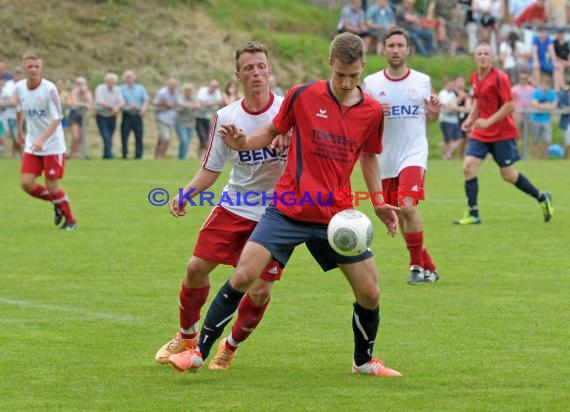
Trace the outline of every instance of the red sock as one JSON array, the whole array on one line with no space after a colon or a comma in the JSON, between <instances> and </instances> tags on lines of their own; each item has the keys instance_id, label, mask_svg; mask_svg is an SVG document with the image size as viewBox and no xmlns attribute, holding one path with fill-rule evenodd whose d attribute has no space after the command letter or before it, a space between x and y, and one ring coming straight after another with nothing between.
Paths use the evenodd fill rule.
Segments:
<instances>
[{"instance_id":1,"label":"red sock","mask_svg":"<svg viewBox=\"0 0 570 412\"><path fill-rule=\"evenodd\" d=\"M436 271L436 266L434 262L433 261L431 256L427 250L427 248L423 248L422 254L424 265L424 269L432 271Z\"/></svg>"},{"instance_id":2,"label":"red sock","mask_svg":"<svg viewBox=\"0 0 570 412\"><path fill-rule=\"evenodd\" d=\"M423 243L423 231L418 232L412 232L404 233L404 237L410 256L410 265L415 265L424 268L424 262L422 257Z\"/></svg>"},{"instance_id":3,"label":"red sock","mask_svg":"<svg viewBox=\"0 0 570 412\"><path fill-rule=\"evenodd\" d=\"M179 321L182 329L187 330L191 328L200 318L200 312L208 297L210 285L199 288L188 288L183 284L181 285L180 294ZM194 336L182 333L184 338L191 338Z\"/></svg>"},{"instance_id":4,"label":"red sock","mask_svg":"<svg viewBox=\"0 0 570 412\"><path fill-rule=\"evenodd\" d=\"M33 197L38 198L42 200L48 201L52 199L50 194L48 190L43 186L37 183L34 189L31 193L28 193Z\"/></svg>"},{"instance_id":5,"label":"red sock","mask_svg":"<svg viewBox=\"0 0 570 412\"><path fill-rule=\"evenodd\" d=\"M68 199L63 190L60 190L52 195L51 194L51 199L54 204L65 218L67 222L74 223L75 219L71 211L70 203L69 203Z\"/></svg>"},{"instance_id":6,"label":"red sock","mask_svg":"<svg viewBox=\"0 0 570 412\"><path fill-rule=\"evenodd\" d=\"M232 328L231 335L236 342L244 342L257 326L261 320L269 303L269 299L264 305L260 306L256 305L250 298L249 294L246 294L242 299L238 307L238 315L235 323Z\"/></svg>"}]
</instances>

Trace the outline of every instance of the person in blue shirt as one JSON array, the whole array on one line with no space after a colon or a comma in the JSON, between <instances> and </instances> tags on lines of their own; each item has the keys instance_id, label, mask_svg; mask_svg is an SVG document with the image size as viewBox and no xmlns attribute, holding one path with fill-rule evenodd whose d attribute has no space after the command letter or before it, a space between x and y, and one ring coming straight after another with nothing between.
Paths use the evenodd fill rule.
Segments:
<instances>
[{"instance_id":1,"label":"person in blue shirt","mask_svg":"<svg viewBox=\"0 0 570 412\"><path fill-rule=\"evenodd\" d=\"M538 110L530 114L529 118L530 122L531 146L531 154L533 158L541 157L546 158L548 151L548 147L552 140L552 134L551 115L549 111L557 108L557 96L556 92L552 87L551 77L543 76L540 85L533 93L531 107ZM543 146L540 155L538 152L540 144Z\"/></svg>"},{"instance_id":2,"label":"person in blue shirt","mask_svg":"<svg viewBox=\"0 0 570 412\"><path fill-rule=\"evenodd\" d=\"M147 109L149 101L149 96L145 87L141 84L135 82L136 77L135 72L131 70L127 70L123 75L125 83L120 86L123 97L125 103L122 109L121 138L122 140L122 156L125 160L128 156L128 140L130 132L133 131L135 136L135 159L142 159L143 153L143 135L144 131L143 124L143 117Z\"/></svg>"}]
</instances>

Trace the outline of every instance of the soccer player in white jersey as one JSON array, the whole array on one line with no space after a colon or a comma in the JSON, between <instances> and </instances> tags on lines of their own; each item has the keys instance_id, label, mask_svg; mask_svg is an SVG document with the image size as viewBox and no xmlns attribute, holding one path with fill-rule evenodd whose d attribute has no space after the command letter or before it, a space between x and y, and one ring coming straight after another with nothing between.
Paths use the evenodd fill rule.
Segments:
<instances>
[{"instance_id":1,"label":"soccer player in white jersey","mask_svg":"<svg viewBox=\"0 0 570 412\"><path fill-rule=\"evenodd\" d=\"M424 184L428 153L426 120L431 122L437 120L440 109L439 99L433 92L429 75L407 68L406 59L410 52L410 39L408 33L400 27L392 27L385 36L383 42L383 52L387 61L387 68L365 77L362 88L382 104L385 120L384 129L383 152L379 155L384 199L394 206L400 206L399 217L400 227L410 255L410 272L408 283L413 285L436 282L439 278L435 265L424 243L424 236L422 220L417 207L418 202L424 199Z\"/></svg>"},{"instance_id":2,"label":"soccer player in white jersey","mask_svg":"<svg viewBox=\"0 0 570 412\"><path fill-rule=\"evenodd\" d=\"M17 121L18 139L20 144L25 144L21 168L21 185L24 191L34 197L53 203L55 212L54 222L58 227L65 217L65 222L60 228L66 230L76 230L79 226L72 213L69 201L65 193L60 187L59 181L64 176L64 168L66 147L63 130L61 125L62 115L60 99L55 85L51 82L42 78L43 63L41 57L36 52L28 51L23 56L23 67L26 78L18 82L15 87L14 102L19 108L17 115ZM45 187L35 181L43 172L45 180ZM24 119L26 124L26 132L24 136Z\"/></svg>"},{"instance_id":3,"label":"soccer player in white jersey","mask_svg":"<svg viewBox=\"0 0 570 412\"><path fill-rule=\"evenodd\" d=\"M223 170L227 162L233 164L229 179L219 198L219 202L204 223L197 240L194 252L187 265L187 271L180 290L180 331L156 353L155 360L160 363L167 363L174 357L184 357L184 352L196 346L201 308L206 302L210 288L209 273L219 264L236 265L242 249L265 209L266 200L271 198L275 184L284 170L286 157L281 148L269 148L253 151L235 151L226 146L217 134L221 125L234 123L249 134L271 120L280 108L283 98L270 93L269 80L271 73L268 52L263 43L249 42L242 48L235 51L236 78L241 83L245 97L219 110L214 117L210 133L210 141L200 169L191 181L184 188L184 195L175 197L170 204L171 213L176 217L187 215L188 198L192 199L212 186ZM272 261L258 280L254 288L242 299L230 339L220 341L218 353L210 363L210 369L227 369L231 363L239 342L245 340L261 320L268 303L273 282L281 278L282 270L277 261Z\"/></svg>"}]
</instances>

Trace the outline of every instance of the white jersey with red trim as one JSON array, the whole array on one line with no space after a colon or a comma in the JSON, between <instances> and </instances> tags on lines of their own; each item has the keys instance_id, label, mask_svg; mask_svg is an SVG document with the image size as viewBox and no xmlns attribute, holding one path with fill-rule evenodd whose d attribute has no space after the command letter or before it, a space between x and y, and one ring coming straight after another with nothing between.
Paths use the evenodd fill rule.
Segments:
<instances>
[{"instance_id":1,"label":"white jersey with red trim","mask_svg":"<svg viewBox=\"0 0 570 412\"><path fill-rule=\"evenodd\" d=\"M388 102L391 108L389 114L384 119L383 150L379 157L382 179L397 177L404 168L411 166L427 167L428 147L425 102L430 99L432 89L430 77L423 73L409 69L408 73L403 78L397 79L390 78L384 70L380 71L368 76L364 80L362 89L381 103Z\"/></svg>"},{"instance_id":2,"label":"white jersey with red trim","mask_svg":"<svg viewBox=\"0 0 570 412\"><path fill-rule=\"evenodd\" d=\"M19 102L19 110L24 114L26 125L25 152L40 156L66 153L66 147L63 129L60 122L49 138L45 142L41 151L32 151L32 146L43 134L49 125L55 120L59 120L63 119L60 100L55 84L45 79L41 79L40 85L32 89L28 89L27 80L23 79L18 82L15 87L15 92Z\"/></svg>"},{"instance_id":3,"label":"white jersey with red trim","mask_svg":"<svg viewBox=\"0 0 570 412\"><path fill-rule=\"evenodd\" d=\"M230 160L232 167L228 182L224 188L222 193L215 203L240 216L255 221L259 221L265 209L266 205L270 203L276 182L282 174L287 160L286 154L279 154L276 149L263 148L258 150L244 151L236 151L227 147L218 135L221 125L233 124L248 134L271 122L278 111L284 98L271 94L270 102L260 112L251 112L245 105L243 99L218 110L213 120L209 146L202 164L205 169L215 172L222 172L226 163Z\"/></svg>"}]
</instances>

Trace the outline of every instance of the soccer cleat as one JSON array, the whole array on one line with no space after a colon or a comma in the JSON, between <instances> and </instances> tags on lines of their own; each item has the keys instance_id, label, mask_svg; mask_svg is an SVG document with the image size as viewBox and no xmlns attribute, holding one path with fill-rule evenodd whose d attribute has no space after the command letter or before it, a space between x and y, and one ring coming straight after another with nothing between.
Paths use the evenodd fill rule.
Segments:
<instances>
[{"instance_id":1,"label":"soccer cleat","mask_svg":"<svg viewBox=\"0 0 570 412\"><path fill-rule=\"evenodd\" d=\"M181 372L188 371L193 372L197 372L203 365L204 361L201 354L199 350L195 349L188 349L184 351L170 356L168 362L176 369Z\"/></svg>"},{"instance_id":2,"label":"soccer cleat","mask_svg":"<svg viewBox=\"0 0 570 412\"><path fill-rule=\"evenodd\" d=\"M424 271L424 269L419 266L413 265L410 268L410 275L409 275L407 283L411 285L421 284L425 282Z\"/></svg>"},{"instance_id":3,"label":"soccer cleat","mask_svg":"<svg viewBox=\"0 0 570 412\"><path fill-rule=\"evenodd\" d=\"M546 192L544 192L541 196L543 200L540 201L540 203L542 210L545 222L549 222L551 219L554 213L554 209L552 205L552 197L550 193Z\"/></svg>"},{"instance_id":4,"label":"soccer cleat","mask_svg":"<svg viewBox=\"0 0 570 412\"><path fill-rule=\"evenodd\" d=\"M76 222L67 222L67 221L59 228L63 230L71 231L79 229L79 224Z\"/></svg>"},{"instance_id":5,"label":"soccer cleat","mask_svg":"<svg viewBox=\"0 0 570 412\"><path fill-rule=\"evenodd\" d=\"M391 377L399 377L403 376L401 373L385 366L382 360L376 358L372 358L371 360L361 366L357 366L353 361L352 369L352 373L359 374L363 374L372 376Z\"/></svg>"},{"instance_id":6,"label":"soccer cleat","mask_svg":"<svg viewBox=\"0 0 570 412\"><path fill-rule=\"evenodd\" d=\"M163 345L158 351L155 356L155 360L159 363L163 364L167 364L171 355L179 353L184 351L188 349L194 349L198 342L198 338L190 339L184 339L179 331L171 340Z\"/></svg>"},{"instance_id":7,"label":"soccer cleat","mask_svg":"<svg viewBox=\"0 0 570 412\"><path fill-rule=\"evenodd\" d=\"M466 215L466 216L460 219L454 220L453 223L459 225L481 224L482 222L481 218L478 216Z\"/></svg>"},{"instance_id":8,"label":"soccer cleat","mask_svg":"<svg viewBox=\"0 0 570 412\"><path fill-rule=\"evenodd\" d=\"M63 219L63 215L55 205L54 207L54 222L55 226L59 226L61 223Z\"/></svg>"},{"instance_id":9,"label":"soccer cleat","mask_svg":"<svg viewBox=\"0 0 570 412\"><path fill-rule=\"evenodd\" d=\"M229 368L237 351L237 348L234 350L229 349L226 344L226 339L222 339L219 344L216 355L209 364L208 368L212 370L225 370Z\"/></svg>"},{"instance_id":10,"label":"soccer cleat","mask_svg":"<svg viewBox=\"0 0 570 412\"><path fill-rule=\"evenodd\" d=\"M437 271L435 270L430 270L426 269L424 272L424 283L433 283L438 281L439 279L439 275Z\"/></svg>"}]
</instances>

